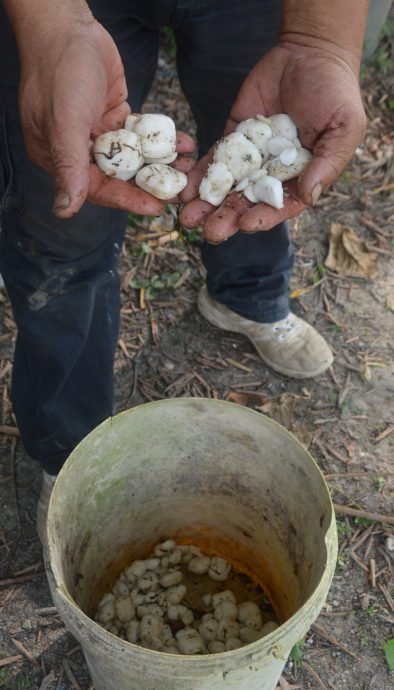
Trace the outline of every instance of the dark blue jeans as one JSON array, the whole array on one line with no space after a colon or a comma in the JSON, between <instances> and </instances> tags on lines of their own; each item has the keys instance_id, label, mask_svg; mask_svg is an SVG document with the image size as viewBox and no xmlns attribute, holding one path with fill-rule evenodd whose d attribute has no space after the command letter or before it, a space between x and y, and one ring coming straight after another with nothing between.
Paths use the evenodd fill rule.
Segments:
<instances>
[{"instance_id":1,"label":"dark blue jeans","mask_svg":"<svg viewBox=\"0 0 394 690\"><path fill-rule=\"evenodd\" d=\"M11 301L18 330L14 362L12 393L15 414L27 452L50 473L55 474L78 442L113 411L113 363L119 324L119 283L117 265L127 217L124 213L87 204L71 220L59 220L51 213L52 182L48 175L33 165L27 157L19 121L17 92L19 80L19 68L14 36L0 7L0 163L1 237L0 266ZM90 4L95 15L113 36L123 59L129 88L129 100L134 110L139 109L151 86L157 63L159 28L168 25L173 27L177 43L177 61L180 80L197 122L200 151L204 153L221 134L230 109L244 78L251 68L275 43L281 8L276 0L150 0L92 0ZM283 224L268 232L249 235L238 233L222 245L204 245L202 255L207 271L208 288L213 297L244 316L257 321L272 322L285 317L288 311L288 285L293 259L287 228Z\"/></svg>"}]
</instances>

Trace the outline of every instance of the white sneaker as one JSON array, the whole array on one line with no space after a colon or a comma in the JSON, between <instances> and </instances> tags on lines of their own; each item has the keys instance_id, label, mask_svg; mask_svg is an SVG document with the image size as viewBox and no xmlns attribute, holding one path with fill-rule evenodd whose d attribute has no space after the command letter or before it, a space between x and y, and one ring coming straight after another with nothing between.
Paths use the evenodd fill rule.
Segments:
<instances>
[{"instance_id":1,"label":"white sneaker","mask_svg":"<svg viewBox=\"0 0 394 690\"><path fill-rule=\"evenodd\" d=\"M41 543L44 543L46 532L46 525L49 502L53 488L57 478L57 475L53 476L43 471L43 479L41 491L37 506L37 530Z\"/></svg>"},{"instance_id":2,"label":"white sneaker","mask_svg":"<svg viewBox=\"0 0 394 690\"><path fill-rule=\"evenodd\" d=\"M225 330L241 333L249 338L263 361L273 369L286 376L297 379L314 377L325 371L333 363L333 353L324 339L313 327L295 315L291 313L284 319L273 323L261 323L250 320L229 309L209 296L206 286L203 286L199 292L197 304L199 311L209 322L218 327Z\"/></svg>"}]
</instances>

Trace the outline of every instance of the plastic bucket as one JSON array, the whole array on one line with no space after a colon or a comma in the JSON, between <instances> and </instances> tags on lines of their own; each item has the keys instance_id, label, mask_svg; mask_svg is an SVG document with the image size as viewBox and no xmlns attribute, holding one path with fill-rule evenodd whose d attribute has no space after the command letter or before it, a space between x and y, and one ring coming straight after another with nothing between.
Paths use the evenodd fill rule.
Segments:
<instances>
[{"instance_id":1,"label":"plastic bucket","mask_svg":"<svg viewBox=\"0 0 394 690\"><path fill-rule=\"evenodd\" d=\"M48 517L47 571L53 599L67 627L81 643L96 690L273 690L293 645L305 634L323 606L336 565L337 537L333 510L326 484L315 462L303 446L281 426L257 412L231 403L207 399L185 399L160 401L136 407L102 423L76 448L60 473L51 498ZM249 572L262 584L282 623L277 630L256 642L234 651L200 656L171 655L135 646L102 629L91 618L102 595L110 590L121 570L135 558L147 556L155 544L168 537L197 544L204 550L226 557L238 570Z\"/></svg>"}]
</instances>

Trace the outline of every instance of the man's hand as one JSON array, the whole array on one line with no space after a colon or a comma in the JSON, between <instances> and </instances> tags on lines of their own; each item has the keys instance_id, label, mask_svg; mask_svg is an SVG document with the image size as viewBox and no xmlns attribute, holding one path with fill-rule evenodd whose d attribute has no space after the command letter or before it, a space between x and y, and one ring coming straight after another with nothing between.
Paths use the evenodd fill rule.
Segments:
<instances>
[{"instance_id":1,"label":"man's hand","mask_svg":"<svg viewBox=\"0 0 394 690\"><path fill-rule=\"evenodd\" d=\"M127 90L122 62L112 38L92 16L84 2L46 4L46 12L29 7L29 3L7 0L6 6L17 37L21 64L20 110L28 153L33 162L54 176L55 194L53 212L61 218L69 218L78 211L86 200L101 205L127 210L143 215L158 215L163 212L164 203L130 183L107 177L90 160L91 140L100 133L122 127L130 109L127 103ZM188 135L178 134L177 151L192 152L194 144ZM178 169L187 170L190 164L177 160Z\"/></svg>"},{"instance_id":2,"label":"man's hand","mask_svg":"<svg viewBox=\"0 0 394 690\"><path fill-rule=\"evenodd\" d=\"M350 159L355 149L362 140L365 132L365 116L361 100L356 69L342 57L337 56L334 49L297 44L286 41L274 48L258 63L245 80L233 107L225 130L226 134L234 130L239 122L260 113L266 115L285 113L291 117L297 126L302 145L313 152L313 159L299 179L284 183L286 195L283 209L277 210L265 204L253 205L239 193L232 193L218 209L198 198L198 189L201 179L212 156L212 151L198 163L189 175L189 184L180 196L187 203L180 213L180 221L186 228L202 224L204 237L210 242L220 242L234 234L239 228L246 232L270 229L280 222L297 215L307 206L316 202L322 190L338 177Z\"/></svg>"}]
</instances>

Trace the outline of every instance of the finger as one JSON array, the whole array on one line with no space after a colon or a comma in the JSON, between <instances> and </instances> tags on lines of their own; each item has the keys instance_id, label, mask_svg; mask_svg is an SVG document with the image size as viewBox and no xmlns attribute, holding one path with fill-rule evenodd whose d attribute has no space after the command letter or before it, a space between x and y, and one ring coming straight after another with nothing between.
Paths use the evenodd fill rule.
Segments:
<instances>
[{"instance_id":1,"label":"finger","mask_svg":"<svg viewBox=\"0 0 394 690\"><path fill-rule=\"evenodd\" d=\"M300 178L299 185L299 195L303 202L309 205L316 203L322 190L331 184L341 173L350 160L355 150L364 138L365 130L365 119L359 110L352 119L352 123L329 128L316 143L313 149L313 157Z\"/></svg>"},{"instance_id":2,"label":"finger","mask_svg":"<svg viewBox=\"0 0 394 690\"><path fill-rule=\"evenodd\" d=\"M176 151L179 153L193 153L196 147L196 143L191 136L181 131L176 131Z\"/></svg>"},{"instance_id":3,"label":"finger","mask_svg":"<svg viewBox=\"0 0 394 690\"><path fill-rule=\"evenodd\" d=\"M65 118L63 127L53 124L49 131L48 142L51 170L54 176L55 197L52 211L60 218L68 218L75 214L82 206L87 196L89 185L89 153L90 131L89 126L77 120L74 115Z\"/></svg>"},{"instance_id":4,"label":"finger","mask_svg":"<svg viewBox=\"0 0 394 690\"><path fill-rule=\"evenodd\" d=\"M209 164L213 158L213 149L210 153L202 157L196 164L188 175L188 183L184 190L181 193L181 198L184 203L189 202L199 196L199 186Z\"/></svg>"},{"instance_id":5,"label":"finger","mask_svg":"<svg viewBox=\"0 0 394 690\"><path fill-rule=\"evenodd\" d=\"M187 156L179 156L171 165L177 170L186 174L187 174L194 168L196 164L196 160Z\"/></svg>"},{"instance_id":6,"label":"finger","mask_svg":"<svg viewBox=\"0 0 394 690\"><path fill-rule=\"evenodd\" d=\"M218 243L227 239L238 231L239 227L239 219L251 205L250 201L240 193L232 192L226 199L214 212L209 215L203 224L203 236L206 240L214 243Z\"/></svg>"},{"instance_id":7,"label":"finger","mask_svg":"<svg viewBox=\"0 0 394 690\"><path fill-rule=\"evenodd\" d=\"M101 206L119 209L135 213L139 215L152 215L156 216L161 215L164 211L164 203L136 186L132 183L119 180L106 176L100 171L96 165L92 164L90 167L90 180L88 197L88 201Z\"/></svg>"},{"instance_id":8,"label":"finger","mask_svg":"<svg viewBox=\"0 0 394 690\"><path fill-rule=\"evenodd\" d=\"M124 102L107 111L104 115L101 121L99 130L94 132L95 136L96 135L109 131L114 131L124 127L125 120L132 110L127 102Z\"/></svg>"},{"instance_id":9,"label":"finger","mask_svg":"<svg viewBox=\"0 0 394 690\"><path fill-rule=\"evenodd\" d=\"M197 226L202 225L205 220L216 208L208 202L199 199L195 199L185 205L181 210L179 214L179 222L186 228L193 228Z\"/></svg>"},{"instance_id":10,"label":"finger","mask_svg":"<svg viewBox=\"0 0 394 690\"><path fill-rule=\"evenodd\" d=\"M239 219L239 226L242 231L252 233L258 231L262 231L271 229L275 226L284 221L297 216L307 207L301 200L298 195L297 180L295 179L286 184L284 188L284 208L278 209L263 203L257 204L245 212Z\"/></svg>"}]
</instances>

